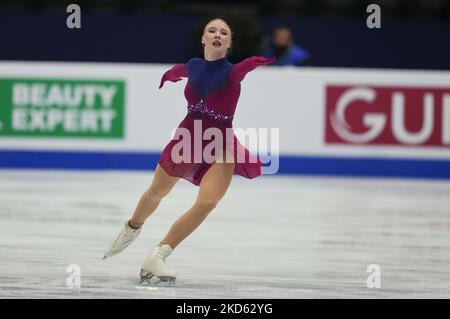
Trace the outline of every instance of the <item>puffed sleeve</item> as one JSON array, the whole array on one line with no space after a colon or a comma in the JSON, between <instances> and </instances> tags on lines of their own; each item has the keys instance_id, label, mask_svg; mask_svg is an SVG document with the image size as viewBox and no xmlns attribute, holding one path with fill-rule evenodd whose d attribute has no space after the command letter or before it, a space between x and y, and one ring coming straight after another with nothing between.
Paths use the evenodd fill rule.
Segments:
<instances>
[{"instance_id":1,"label":"puffed sleeve","mask_svg":"<svg viewBox=\"0 0 450 319\"><path fill-rule=\"evenodd\" d=\"M178 81L182 80L183 77L187 79L188 75L187 68L185 64L177 64L174 66L169 70L164 73L162 77L160 83L159 88L160 90L163 86L165 81L177 82Z\"/></svg>"},{"instance_id":2,"label":"puffed sleeve","mask_svg":"<svg viewBox=\"0 0 450 319\"><path fill-rule=\"evenodd\" d=\"M276 57L270 58L268 58L260 56L252 56L236 64L235 64L230 73L231 78L238 81L242 81L245 77L247 73L253 70L259 66L270 64L276 61Z\"/></svg>"}]
</instances>

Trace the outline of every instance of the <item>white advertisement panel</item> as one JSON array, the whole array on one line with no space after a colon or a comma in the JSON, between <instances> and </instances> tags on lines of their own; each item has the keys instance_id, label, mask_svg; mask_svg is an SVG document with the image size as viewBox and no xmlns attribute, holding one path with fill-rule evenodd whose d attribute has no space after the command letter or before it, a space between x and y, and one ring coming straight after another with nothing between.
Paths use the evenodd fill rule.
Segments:
<instances>
[{"instance_id":1,"label":"white advertisement panel","mask_svg":"<svg viewBox=\"0 0 450 319\"><path fill-rule=\"evenodd\" d=\"M369 158L423 159L450 160L450 72L432 71L274 67L266 66L253 71L244 80L233 124L235 128L279 129L279 151L281 156L299 156ZM175 83L167 82L162 89L158 89L161 75L173 65L101 63L16 62L4 61L0 63L0 150L92 151L101 152L147 152L158 154L169 141L174 130L187 113L187 107L183 92L186 80Z\"/></svg>"}]
</instances>

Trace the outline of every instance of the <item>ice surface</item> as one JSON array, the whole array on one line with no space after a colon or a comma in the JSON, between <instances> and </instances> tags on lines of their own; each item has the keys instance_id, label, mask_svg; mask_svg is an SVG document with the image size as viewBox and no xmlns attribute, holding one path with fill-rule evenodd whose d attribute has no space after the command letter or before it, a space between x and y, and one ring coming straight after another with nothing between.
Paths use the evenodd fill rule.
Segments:
<instances>
[{"instance_id":1,"label":"ice surface","mask_svg":"<svg viewBox=\"0 0 450 319\"><path fill-rule=\"evenodd\" d=\"M224 198L201 226L177 248L166 261L178 274L176 285L172 287L151 287L138 285L140 265L147 252L159 241L179 215L189 208L195 199L198 188L182 179L146 223L140 237L122 253L102 261L104 250L108 242L130 216L140 196L151 181L152 172L116 171L0 170L0 298L433 298L450 298L450 182L421 180L264 176L250 181L236 175ZM378 264L381 270L381 288L368 288L366 284L369 264ZM81 272L81 288L69 288L67 267L72 264L79 265Z\"/></svg>"}]
</instances>

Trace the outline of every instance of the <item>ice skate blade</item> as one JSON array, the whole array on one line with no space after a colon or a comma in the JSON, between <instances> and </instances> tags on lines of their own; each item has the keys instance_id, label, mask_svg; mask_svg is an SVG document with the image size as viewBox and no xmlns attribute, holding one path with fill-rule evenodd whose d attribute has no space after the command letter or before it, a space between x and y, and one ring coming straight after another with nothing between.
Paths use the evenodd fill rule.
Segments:
<instances>
[{"instance_id":1,"label":"ice skate blade","mask_svg":"<svg viewBox=\"0 0 450 319\"><path fill-rule=\"evenodd\" d=\"M144 288L158 289L159 288L170 288L175 287L175 282L162 281L158 279L156 278L158 277L154 277L150 280L151 279L142 279L137 283L137 287Z\"/></svg>"},{"instance_id":2,"label":"ice skate blade","mask_svg":"<svg viewBox=\"0 0 450 319\"><path fill-rule=\"evenodd\" d=\"M150 279L154 276L151 272L146 271L143 269L141 269L140 274L141 280Z\"/></svg>"},{"instance_id":3,"label":"ice skate blade","mask_svg":"<svg viewBox=\"0 0 450 319\"><path fill-rule=\"evenodd\" d=\"M166 284L170 286L175 284L175 282L176 278L171 276L156 276L150 272L146 271L143 269L141 269L140 274L140 284L142 284L145 282L155 285Z\"/></svg>"},{"instance_id":4,"label":"ice skate blade","mask_svg":"<svg viewBox=\"0 0 450 319\"><path fill-rule=\"evenodd\" d=\"M147 278L142 279L138 282L138 286L143 287L151 287L155 288L162 287L174 287L175 285L175 281L162 281L157 278L158 277L154 277L151 279L145 279Z\"/></svg>"}]
</instances>

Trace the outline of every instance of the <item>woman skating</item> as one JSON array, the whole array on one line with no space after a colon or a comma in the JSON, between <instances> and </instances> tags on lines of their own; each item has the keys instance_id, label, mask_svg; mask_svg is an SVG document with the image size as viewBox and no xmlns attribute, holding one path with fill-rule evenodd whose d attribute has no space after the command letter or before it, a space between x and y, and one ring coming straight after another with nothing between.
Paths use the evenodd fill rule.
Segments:
<instances>
[{"instance_id":1,"label":"woman skating","mask_svg":"<svg viewBox=\"0 0 450 319\"><path fill-rule=\"evenodd\" d=\"M233 174L240 175L250 179L261 175L261 162L258 157L254 156L239 142L234 134L232 123L240 92L240 83L247 73L260 66L274 62L276 60L253 56L233 65L227 59L232 43L232 31L224 19L213 19L206 24L201 41L204 48L204 58L192 58L185 64L178 64L163 74L159 88L167 81L176 82L184 78L188 78L184 93L188 104L188 111L186 116L181 122L174 137L167 145L163 151L155 171L152 183L142 196L131 219L126 222L122 231L113 238L106 251L105 258L119 253L135 240L139 234L146 219L155 211L163 197L167 195L180 178L187 180L200 188L194 205L180 216L157 246L152 249L143 262L140 275L142 279L148 279L154 276L164 281L174 282L177 274L166 265L166 259L181 242L196 229L216 206L229 187ZM213 134L215 138L214 148L210 148ZM210 135L209 139L204 137Z\"/></svg>"}]
</instances>

